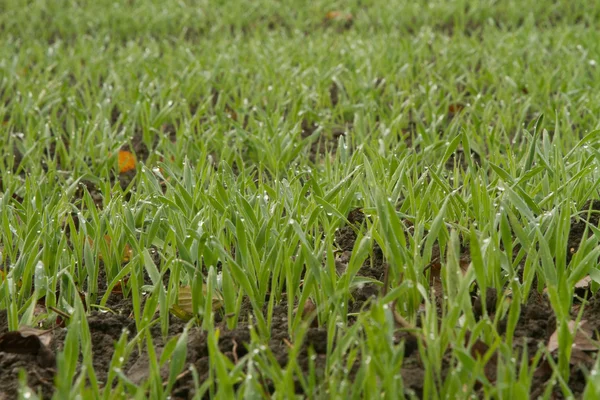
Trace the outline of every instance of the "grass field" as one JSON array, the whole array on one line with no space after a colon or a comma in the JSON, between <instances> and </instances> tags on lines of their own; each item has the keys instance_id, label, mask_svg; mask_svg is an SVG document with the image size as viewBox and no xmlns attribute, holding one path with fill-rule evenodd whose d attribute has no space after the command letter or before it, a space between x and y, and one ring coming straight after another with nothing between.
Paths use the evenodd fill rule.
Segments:
<instances>
[{"instance_id":1,"label":"grass field","mask_svg":"<svg viewBox=\"0 0 600 400\"><path fill-rule=\"evenodd\" d=\"M0 327L0 398L112 399L265 398L402 398L449 399L600 398L597 355L600 324L600 200L600 47L596 27L600 21L600 3L540 0L324 1L210 1L0 0Z\"/></svg>"}]
</instances>

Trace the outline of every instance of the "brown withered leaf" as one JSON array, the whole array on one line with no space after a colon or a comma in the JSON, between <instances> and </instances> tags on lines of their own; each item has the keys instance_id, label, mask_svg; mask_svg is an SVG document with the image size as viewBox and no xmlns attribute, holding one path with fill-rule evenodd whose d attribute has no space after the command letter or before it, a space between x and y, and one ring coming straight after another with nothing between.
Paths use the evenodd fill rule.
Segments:
<instances>
[{"instance_id":1,"label":"brown withered leaf","mask_svg":"<svg viewBox=\"0 0 600 400\"><path fill-rule=\"evenodd\" d=\"M170 308L170 312L177 317L183 320L189 320L193 318L192 291L191 286L183 286L179 288L177 305L176 303ZM212 310L217 311L223 307L223 300L220 294L215 291L212 300ZM202 289L205 296L207 293L207 289L204 283Z\"/></svg>"},{"instance_id":2,"label":"brown withered leaf","mask_svg":"<svg viewBox=\"0 0 600 400\"><path fill-rule=\"evenodd\" d=\"M121 260L124 264L130 261L133 255L133 251L130 245L126 243L124 247L122 256ZM109 249L111 247L112 239L109 235L104 235L104 239ZM88 237L88 242L91 247L93 247L95 242L91 239L93 238ZM103 258L101 254L99 252L98 256L101 261Z\"/></svg>"},{"instance_id":3,"label":"brown withered leaf","mask_svg":"<svg viewBox=\"0 0 600 400\"><path fill-rule=\"evenodd\" d=\"M577 298L583 299L584 298L591 298L594 294L592 290L592 278L588 275L587 275L574 284L574 293L576 304L573 305L572 312L575 313L578 311L576 306L578 306L577 302L579 302Z\"/></svg>"},{"instance_id":4,"label":"brown withered leaf","mask_svg":"<svg viewBox=\"0 0 600 400\"><path fill-rule=\"evenodd\" d=\"M126 277L123 279L118 281L116 285L113 287L112 292L112 293L117 294L123 294L123 286L125 286L128 282L129 278L127 277Z\"/></svg>"},{"instance_id":5,"label":"brown withered leaf","mask_svg":"<svg viewBox=\"0 0 600 400\"><path fill-rule=\"evenodd\" d=\"M237 121L238 119L238 115L236 111L230 106L227 104L225 107L225 111L227 116L234 121Z\"/></svg>"},{"instance_id":6,"label":"brown withered leaf","mask_svg":"<svg viewBox=\"0 0 600 400\"><path fill-rule=\"evenodd\" d=\"M0 337L0 351L18 354L36 354L40 346L49 344L50 336L46 334L51 331L45 330L39 330L27 327L22 327L20 330L7 332Z\"/></svg>"},{"instance_id":7,"label":"brown withered leaf","mask_svg":"<svg viewBox=\"0 0 600 400\"><path fill-rule=\"evenodd\" d=\"M442 267L441 258L442 257L438 256L433 258L429 265L425 268L424 272L430 269L429 281L430 279L430 286L434 291L437 297L443 295L443 287L441 279ZM467 271L471 261L470 257L468 253L462 253L459 259L459 267L464 275Z\"/></svg>"},{"instance_id":8,"label":"brown withered leaf","mask_svg":"<svg viewBox=\"0 0 600 400\"><path fill-rule=\"evenodd\" d=\"M0 336L0 352L16 354L25 354L37 356L40 365L46 367L52 367L55 363L55 355L47 348L52 338L50 334L51 330L40 330L28 327L22 327L17 331L11 331Z\"/></svg>"},{"instance_id":9,"label":"brown withered leaf","mask_svg":"<svg viewBox=\"0 0 600 400\"><path fill-rule=\"evenodd\" d=\"M572 320L568 322L568 327L570 332L575 335L572 346L571 353L571 358L570 362L574 365L580 363L588 364L594 360L586 353L588 352L597 351L599 348L598 344L592 339L593 335L593 331L589 326L587 320L581 320L578 327L576 321ZM559 349L558 328L550 337L547 347L549 352L552 353Z\"/></svg>"},{"instance_id":10,"label":"brown withered leaf","mask_svg":"<svg viewBox=\"0 0 600 400\"><path fill-rule=\"evenodd\" d=\"M346 250L341 253L336 255L335 258L335 262L336 270L340 275L342 274L347 270L350 258L352 254L352 252Z\"/></svg>"},{"instance_id":11,"label":"brown withered leaf","mask_svg":"<svg viewBox=\"0 0 600 400\"><path fill-rule=\"evenodd\" d=\"M341 11L330 11L326 13L325 18L327 20L334 20L339 19L348 20L352 20L352 14L348 13L345 13Z\"/></svg>"},{"instance_id":12,"label":"brown withered leaf","mask_svg":"<svg viewBox=\"0 0 600 400\"><path fill-rule=\"evenodd\" d=\"M588 353L598 350L598 347L592 339L592 330L588 325L586 320L581 320L572 345L570 363L573 366L585 366L590 369L594 363L594 358ZM534 372L534 376L539 380L544 381L550 378L553 372L550 362L544 357ZM547 348L554 358L559 347L558 340L558 328L551 336L548 342ZM568 327L572 334L576 327L576 321L569 321Z\"/></svg>"},{"instance_id":13,"label":"brown withered leaf","mask_svg":"<svg viewBox=\"0 0 600 400\"><path fill-rule=\"evenodd\" d=\"M301 316L303 320L308 321L313 317L311 326L315 327L318 326L318 322L317 318L314 318L316 315L317 308L315 304L311 299L307 299L301 312ZM294 310L294 314L296 314L300 311L298 306Z\"/></svg>"},{"instance_id":14,"label":"brown withered leaf","mask_svg":"<svg viewBox=\"0 0 600 400\"><path fill-rule=\"evenodd\" d=\"M348 29L352 26L353 22L353 15L349 13L345 13L341 11L330 11L325 14L324 22L325 24L340 23L343 25L343 28Z\"/></svg>"},{"instance_id":15,"label":"brown withered leaf","mask_svg":"<svg viewBox=\"0 0 600 400\"><path fill-rule=\"evenodd\" d=\"M484 373L487 379L491 382L495 382L497 374L497 353L493 352L489 357L489 358L484 366ZM472 345L470 350L471 356L475 359L481 359L487 354L489 350L489 346L478 338ZM465 336L465 341L467 345L470 338L470 331Z\"/></svg>"},{"instance_id":16,"label":"brown withered leaf","mask_svg":"<svg viewBox=\"0 0 600 400\"><path fill-rule=\"evenodd\" d=\"M465 107L463 104L459 103L453 103L448 106L448 114L453 114L453 115L463 110Z\"/></svg>"},{"instance_id":17,"label":"brown withered leaf","mask_svg":"<svg viewBox=\"0 0 600 400\"><path fill-rule=\"evenodd\" d=\"M592 278L588 275L587 275L576 283L574 286L575 289L586 289L590 287L592 280Z\"/></svg>"},{"instance_id":18,"label":"brown withered leaf","mask_svg":"<svg viewBox=\"0 0 600 400\"><path fill-rule=\"evenodd\" d=\"M573 348L571 352L570 365L586 365L589 369L594 363L594 358L588 354L588 352L575 348Z\"/></svg>"},{"instance_id":19,"label":"brown withered leaf","mask_svg":"<svg viewBox=\"0 0 600 400\"><path fill-rule=\"evenodd\" d=\"M304 318L308 318L312 316L316 311L316 306L312 300L311 299L307 299L304 305L302 312L302 317Z\"/></svg>"}]
</instances>

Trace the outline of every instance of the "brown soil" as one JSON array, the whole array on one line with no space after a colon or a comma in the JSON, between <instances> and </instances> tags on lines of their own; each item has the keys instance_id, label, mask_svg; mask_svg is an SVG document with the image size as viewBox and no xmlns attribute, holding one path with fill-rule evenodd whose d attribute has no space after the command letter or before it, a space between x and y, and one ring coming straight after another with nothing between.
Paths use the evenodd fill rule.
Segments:
<instances>
[{"instance_id":1,"label":"brown soil","mask_svg":"<svg viewBox=\"0 0 600 400\"><path fill-rule=\"evenodd\" d=\"M74 194L74 198L79 199L83 199L84 194L86 190L88 191L95 204L98 209L101 209L103 204L103 195L101 189L94 183L88 180L81 180ZM77 222L76 228L78 228L78 224Z\"/></svg>"},{"instance_id":2,"label":"brown soil","mask_svg":"<svg viewBox=\"0 0 600 400\"><path fill-rule=\"evenodd\" d=\"M452 171L455 165L464 170L468 168L468 156L462 147L456 148L456 150L445 163L445 167ZM475 166L481 166L481 158L479 154L472 150L471 150L470 154L470 158Z\"/></svg>"},{"instance_id":3,"label":"brown soil","mask_svg":"<svg viewBox=\"0 0 600 400\"><path fill-rule=\"evenodd\" d=\"M534 356L541 345L547 345L550 338L556 329L556 317L546 295L532 292L527 303L521 306L521 312L513 337L518 355L526 348L530 359ZM417 351L417 340L412 336L401 332L397 339L405 343L405 358L400 372L408 392L413 392L418 398L422 397L425 372ZM571 250L569 256L576 251L583 237L586 226L584 219L597 227L600 220L600 205L600 201L588 201L582 208L579 219L574 218L571 222L571 227L568 245ZM345 226L336 233L336 244L343 253L338 262L342 265L349 260L356 238L356 233L351 227ZM380 249L374 245L373 260L368 260L358 274L381 280L385 277L385 261ZM582 363L572 365L568 386L575 396L580 396L585 388L586 382L586 372L594 366ZM532 398L542 395L550 380L552 372L547 361L543 360L536 368L532 390ZM600 333L600 291L585 306L583 317L592 331ZM371 296L378 296L379 286L366 285L354 295L356 308L351 307L351 311L358 311ZM485 294L485 306L487 314L493 319L498 305L498 293L494 290L488 290ZM479 294L473 297L473 308L476 319L484 315L483 302ZM363 223L365 216L358 210L353 210L348 217L349 221L357 227ZM488 379L495 379L497 357L493 356L485 370ZM461 248L460 263L468 265L470 261L469 248ZM433 265L441 256L439 250L435 245L432 256ZM564 398L559 386L553 388L553 398ZM499 333L504 334L506 327L506 320L499 320L498 327ZM446 362L442 369L442 379L448 366ZM371 265L377 266L376 270L371 270ZM593 210L588 218L589 209ZM588 228L588 235L592 234ZM485 348L485 344L479 343Z\"/></svg>"},{"instance_id":4,"label":"brown soil","mask_svg":"<svg viewBox=\"0 0 600 400\"><path fill-rule=\"evenodd\" d=\"M120 301L114 299L110 303L114 308L126 312L118 313L93 311L87 318L92 340L93 365L99 382L105 381L113 355L115 342L119 339L124 330L128 330L130 339L136 332L135 322L130 314L132 304L127 299ZM54 365L49 365L36 354L11 354L0 352L0 383L7 398L15 398L18 390L18 371L23 368L29 373L28 384L36 390L41 390L44 398L50 398L53 393L53 378L56 371ZM288 334L287 305L283 304L275 307L273 314L271 337L264 343L281 366L286 366L288 358L290 338ZM305 340L297 357L297 361L303 371L309 371L309 349L312 348L316 357L313 361L318 374L323 371L326 364L325 357L327 350L327 331L323 328L308 328ZM249 352L250 336L249 324L243 321L234 330L227 330L222 323L218 347L231 361L236 362ZM189 332L187 365L194 365L202 381L208 378L211 363L209 357L207 334L198 328L194 328ZM135 351L123 367L128 378L135 382L141 382L148 378L148 354ZM191 374L184 373L177 382L173 394L174 399L188 399L194 395L194 382ZM59 328L51 333L52 339L48 348L55 354L61 350L66 336L66 329ZM159 326L151 328L151 333L158 355L167 341L162 337ZM170 323L169 338L182 334L185 323L172 317ZM7 332L6 312L0 312L0 335ZM166 381L168 375L168 369L160 371ZM297 392L302 394L302 389L298 383ZM267 381L266 388L273 389Z\"/></svg>"},{"instance_id":5,"label":"brown soil","mask_svg":"<svg viewBox=\"0 0 600 400\"><path fill-rule=\"evenodd\" d=\"M100 382L106 379L114 348L114 344L120 337L124 329L128 330L130 339L136 332L130 299L124 299L120 293L112 293L107 304L114 312L100 312L92 308L87 319L92 339L92 352L95 371ZM250 348L251 339L248 321L242 320L234 330L227 329L221 317L215 319L220 330L219 348L233 363L237 362L251 351L258 351L258 358L268 350L282 367L288 364L290 338L288 332L288 305L284 302L274 308L270 336L263 341L264 349L255 344ZM554 313L546 295L532 292L527 303L522 305L513 340L518 354L525 348L531 358L536 353L540 345L546 345L556 328ZM28 373L28 385L40 391L45 399L53 395L53 379L57 369L38 354L11 354L0 352L0 384L8 398L16 397L18 386L18 371L24 368ZM409 333L399 330L395 336L395 343L404 343L405 353L403 365L400 371L407 393L412 393L420 399L423 395L423 381L426 373L418 349L418 340ZM301 370L307 373L311 362L316 366L317 376L322 376L326 363L328 332L324 327L309 327L297 359ZM208 378L211 366L206 332L194 327L189 333L187 360L185 364L195 366L201 382ZM341 272L347 264L357 237L355 229L362 229L366 216L358 209L348 214L348 220L355 227L345 226L336 232L335 242L339 252L335 264ZM359 275L381 281L385 280L386 263L381 249L375 244L372 253L359 271ZM148 355L136 349L123 367L125 373L133 382L141 382L148 377ZM373 298L379 296L381 285L368 284L353 291L348 312L355 313L367 307ZM168 337L163 339L159 326L155 326L150 331L159 355L167 340L182 333L185 323L171 316ZM585 304L583 318L595 332L600 331L600 293ZM173 392L173 398L180 399L192 398L195 389L192 375L186 368L179 378ZM549 383L551 372L546 361L542 361L536 368L531 396L539 396ZM585 388L585 365L573 365L568 385L576 396L580 396ZM61 350L67 329L58 328L51 333L52 339L48 348L54 354ZM493 319L499 295L494 291L485 292L487 313ZM569 246L581 240L584 229L582 222L573 220ZM474 296L473 301L474 314L478 319L484 315L482 297ZM7 312L0 312L0 336L7 331ZM441 374L442 380L451 367L449 357L444 357ZM486 368L488 378L495 377L495 356ZM265 378L261 384L268 394L274 389L273 384ZM506 328L506 321L502 320L498 324L498 330L502 335ZM554 398L563 398L560 389L557 385L553 391ZM102 276L100 290L106 290L106 279ZM163 369L160 373L166 381L169 370ZM302 394L302 388L297 381L296 392ZM467 259L469 250L463 247L462 252ZM485 348L485 344L477 343L474 348L481 347ZM595 207L596 203L588 203L584 209L589 209L590 204ZM597 224L598 216L590 221Z\"/></svg>"},{"instance_id":6,"label":"brown soil","mask_svg":"<svg viewBox=\"0 0 600 400\"><path fill-rule=\"evenodd\" d=\"M318 137L312 138L308 152L309 159L314 163L318 162L329 153L335 155L337 150L339 137L343 135L347 135L351 128L349 124L346 126L337 126L327 130L322 130ZM303 120L301 127L301 135L302 139L306 139L312 136L317 131L318 125L307 120Z\"/></svg>"},{"instance_id":7,"label":"brown soil","mask_svg":"<svg viewBox=\"0 0 600 400\"><path fill-rule=\"evenodd\" d=\"M584 234L587 230L587 238L593 234L591 229L588 227L588 223L596 227L598 227L600 220L600 200L590 200L585 203L578 214L578 216L571 219L571 226L568 239L567 262L568 263L579 248L581 242L584 238Z\"/></svg>"},{"instance_id":8,"label":"brown soil","mask_svg":"<svg viewBox=\"0 0 600 400\"><path fill-rule=\"evenodd\" d=\"M0 387L2 387L2 392L0 392L0 399L17 398L18 388L19 388L18 375L20 370L25 370L28 374L27 381L29 386L35 388L40 391L45 398L50 398L54 390L53 380L55 372L55 368L49 365L40 358L38 354L12 354L0 352ZM6 311L2 310L0 313L0 336L8 331L8 323Z\"/></svg>"},{"instance_id":9,"label":"brown soil","mask_svg":"<svg viewBox=\"0 0 600 400\"><path fill-rule=\"evenodd\" d=\"M288 333L287 304L282 304L274 308L270 338L265 341L263 350L258 347L258 351L263 353L268 350L282 367L287 366L290 340ZM317 374L322 373L326 364L327 342L327 330L323 328L311 328L307 330L306 338L296 359L302 371L309 371L309 348L313 350L316 357L313 361L316 367ZM233 362L237 362L249 352L250 334L248 322L242 322L233 330L222 329L219 339L219 350ZM201 382L208 378L211 360L210 360L206 333L199 330L195 330L191 333L188 345L187 363L194 365L197 371ZM186 399L191 398L194 392L194 383L191 375L184 375L177 383L173 393L173 399ZM263 384L267 393L273 390L272 383L264 381ZM302 393L301 385L296 381L296 393Z\"/></svg>"},{"instance_id":10,"label":"brown soil","mask_svg":"<svg viewBox=\"0 0 600 400\"><path fill-rule=\"evenodd\" d=\"M339 273L344 271L348 264L357 237L355 229L360 227L366 218L360 209L355 209L347 216L348 220L354 227L348 226L344 226L336 232L334 240L336 245L342 253L336 259L336 267ZM384 259L383 253L379 245L374 244L371 256L365 261L358 273L359 276L375 279L381 281L385 280L385 274L387 266ZM359 288L355 289L352 293L352 299L349 304L348 312L353 313L359 312L368 301L376 297L380 293L381 287L373 283L368 283Z\"/></svg>"}]
</instances>

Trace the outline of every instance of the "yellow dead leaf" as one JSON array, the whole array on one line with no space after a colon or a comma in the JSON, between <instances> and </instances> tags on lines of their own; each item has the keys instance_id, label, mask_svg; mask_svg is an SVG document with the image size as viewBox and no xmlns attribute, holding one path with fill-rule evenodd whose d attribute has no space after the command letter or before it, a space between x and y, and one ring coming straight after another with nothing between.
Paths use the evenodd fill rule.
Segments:
<instances>
[{"instance_id":1,"label":"yellow dead leaf","mask_svg":"<svg viewBox=\"0 0 600 400\"><path fill-rule=\"evenodd\" d=\"M118 154L118 163L119 173L121 174L135 169L136 165L136 159L134 155L129 151L125 150L121 150Z\"/></svg>"},{"instance_id":2,"label":"yellow dead leaf","mask_svg":"<svg viewBox=\"0 0 600 400\"><path fill-rule=\"evenodd\" d=\"M173 315L182 320L187 321L191 320L193 318L193 314L189 312L188 312L181 307L176 304L175 304L171 306L170 311Z\"/></svg>"},{"instance_id":3,"label":"yellow dead leaf","mask_svg":"<svg viewBox=\"0 0 600 400\"><path fill-rule=\"evenodd\" d=\"M181 319L186 320L193 318L192 293L191 286L183 286L179 288L177 304L171 306L170 310L172 314ZM212 310L215 311L219 310L223 305L223 298L215 291L212 300ZM206 297L207 292L206 285L203 284L203 293Z\"/></svg>"},{"instance_id":4,"label":"yellow dead leaf","mask_svg":"<svg viewBox=\"0 0 600 400\"><path fill-rule=\"evenodd\" d=\"M340 11L330 11L326 13L325 18L326 21L337 20L344 20L348 22L352 21L353 16L349 13L344 13Z\"/></svg>"}]
</instances>

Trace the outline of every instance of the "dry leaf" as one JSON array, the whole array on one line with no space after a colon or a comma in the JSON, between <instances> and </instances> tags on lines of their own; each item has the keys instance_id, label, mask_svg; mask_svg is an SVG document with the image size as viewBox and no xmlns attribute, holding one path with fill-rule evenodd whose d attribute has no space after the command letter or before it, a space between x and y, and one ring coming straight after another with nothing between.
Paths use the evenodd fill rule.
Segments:
<instances>
[{"instance_id":1,"label":"dry leaf","mask_svg":"<svg viewBox=\"0 0 600 400\"><path fill-rule=\"evenodd\" d=\"M173 315L182 320L187 321L191 320L193 318L193 314L192 313L185 310L181 307L176 304L175 304L170 307L170 311Z\"/></svg>"},{"instance_id":2,"label":"dry leaf","mask_svg":"<svg viewBox=\"0 0 600 400\"><path fill-rule=\"evenodd\" d=\"M227 116L234 121L237 121L238 117L237 113L233 108L228 105L225 106L225 111Z\"/></svg>"},{"instance_id":3,"label":"dry leaf","mask_svg":"<svg viewBox=\"0 0 600 400\"><path fill-rule=\"evenodd\" d=\"M326 13L325 18L327 21L336 20L342 20L351 21L353 17L352 14L339 11L330 11Z\"/></svg>"},{"instance_id":4,"label":"dry leaf","mask_svg":"<svg viewBox=\"0 0 600 400\"><path fill-rule=\"evenodd\" d=\"M353 22L353 18L352 14L339 11L330 11L325 14L324 23L327 24L331 24L335 22L339 22L343 23L343 28L348 29L352 26Z\"/></svg>"},{"instance_id":5,"label":"dry leaf","mask_svg":"<svg viewBox=\"0 0 600 400\"><path fill-rule=\"evenodd\" d=\"M40 330L28 327L21 327L20 330L8 332L0 336L0 352L19 354L37 355L40 365L48 367L54 365L55 361L54 355L47 347L51 340L50 330Z\"/></svg>"},{"instance_id":6,"label":"dry leaf","mask_svg":"<svg viewBox=\"0 0 600 400\"><path fill-rule=\"evenodd\" d=\"M347 270L350 258L351 258L352 252L350 251L344 251L340 254L336 255L335 260L336 271L341 275Z\"/></svg>"},{"instance_id":7,"label":"dry leaf","mask_svg":"<svg viewBox=\"0 0 600 400\"><path fill-rule=\"evenodd\" d=\"M341 16L343 14L339 11L330 11L326 13L325 19L328 20L332 20L337 18Z\"/></svg>"},{"instance_id":8,"label":"dry leaf","mask_svg":"<svg viewBox=\"0 0 600 400\"><path fill-rule=\"evenodd\" d=\"M301 315L303 320L309 320L314 316L316 315L316 312L317 308L315 304L311 299L307 299L302 310ZM318 325L318 319L314 318L312 322L312 326L317 327ZM294 314L297 314L299 312L299 308L297 306L294 310Z\"/></svg>"},{"instance_id":9,"label":"dry leaf","mask_svg":"<svg viewBox=\"0 0 600 400\"><path fill-rule=\"evenodd\" d=\"M489 358L484 366L484 373L487 379L491 382L495 382L497 374L497 353L493 352L489 357ZM479 339L477 339L472 345L470 350L471 356L475 359L481 359L487 354L489 350L489 346ZM465 336L465 341L467 344L471 336L471 332L467 332Z\"/></svg>"},{"instance_id":10,"label":"dry leaf","mask_svg":"<svg viewBox=\"0 0 600 400\"><path fill-rule=\"evenodd\" d=\"M471 354L473 358L478 359L476 358L481 358L488 352L489 348L489 346L482 341L478 339L473 344L471 348Z\"/></svg>"},{"instance_id":11,"label":"dry leaf","mask_svg":"<svg viewBox=\"0 0 600 400\"><path fill-rule=\"evenodd\" d=\"M307 299L304 305L302 312L302 317L305 319L310 317L315 313L317 308L313 301L311 299Z\"/></svg>"},{"instance_id":12,"label":"dry leaf","mask_svg":"<svg viewBox=\"0 0 600 400\"><path fill-rule=\"evenodd\" d=\"M593 331L588 325L586 320L581 320L573 341L571 352L570 365L581 365L592 366L595 360L586 352L597 351L599 346L592 340ZM548 343L548 351L552 353L557 351L559 347L558 340L558 329L551 336ZM568 326L571 333L573 333L576 327L576 321L569 321Z\"/></svg>"},{"instance_id":13,"label":"dry leaf","mask_svg":"<svg viewBox=\"0 0 600 400\"><path fill-rule=\"evenodd\" d=\"M113 288L112 291L112 293L119 294L123 294L123 286L127 284L129 279L129 278L126 277L125 279L119 280Z\"/></svg>"},{"instance_id":14,"label":"dry leaf","mask_svg":"<svg viewBox=\"0 0 600 400\"><path fill-rule=\"evenodd\" d=\"M448 108L448 114L454 115L455 114L463 110L466 107L462 104L458 103L452 103L454 104L450 104Z\"/></svg>"},{"instance_id":15,"label":"dry leaf","mask_svg":"<svg viewBox=\"0 0 600 400\"><path fill-rule=\"evenodd\" d=\"M589 298L593 296L592 289L592 278L588 275L576 282L574 286L574 296L577 300L577 298Z\"/></svg>"},{"instance_id":16,"label":"dry leaf","mask_svg":"<svg viewBox=\"0 0 600 400\"><path fill-rule=\"evenodd\" d=\"M433 259L423 272L430 270L430 286L434 291L437 296L441 296L443 292L443 287L441 279L442 266L441 259L439 256ZM459 265L460 269L464 275L467 271L471 262L470 257L467 253L460 255L459 261Z\"/></svg>"},{"instance_id":17,"label":"dry leaf","mask_svg":"<svg viewBox=\"0 0 600 400\"><path fill-rule=\"evenodd\" d=\"M590 276L588 275L587 275L575 284L574 287L576 289L586 289L590 287L592 280Z\"/></svg>"},{"instance_id":18,"label":"dry leaf","mask_svg":"<svg viewBox=\"0 0 600 400\"><path fill-rule=\"evenodd\" d=\"M588 325L587 320L581 320L578 327L577 332L574 332L576 328L576 321L569 321L568 326L570 332L575 335L572 346L572 354L571 363L573 364L586 358L587 354L580 354L586 351L594 351L598 350L598 346L592 339L593 335L593 331ZM558 332L558 328L551 336L548 342L547 349L551 353L559 349Z\"/></svg>"},{"instance_id":19,"label":"dry leaf","mask_svg":"<svg viewBox=\"0 0 600 400\"><path fill-rule=\"evenodd\" d=\"M184 286L179 288L177 304L174 304L170 309L171 313L177 317L184 320L189 320L193 318L192 295L192 291L190 286ZM223 300L221 296L216 291L213 295L212 302L212 310L215 311L219 310L223 305ZM206 285L203 284L203 294L206 295Z\"/></svg>"},{"instance_id":20,"label":"dry leaf","mask_svg":"<svg viewBox=\"0 0 600 400\"><path fill-rule=\"evenodd\" d=\"M121 261L124 263L128 262L132 259L133 251L130 245L126 243L123 252ZM108 248L110 249L110 248L112 241L111 237L108 235L104 235L104 238ZM88 242L92 248L94 244L93 240L89 237L88 238ZM103 258L101 254L99 252L98 256L101 261Z\"/></svg>"},{"instance_id":21,"label":"dry leaf","mask_svg":"<svg viewBox=\"0 0 600 400\"><path fill-rule=\"evenodd\" d=\"M136 159L134 155L130 151L124 150L120 150L118 154L118 163L119 173L121 174L135 169L136 165Z\"/></svg>"},{"instance_id":22,"label":"dry leaf","mask_svg":"<svg viewBox=\"0 0 600 400\"><path fill-rule=\"evenodd\" d=\"M594 358L592 357L586 352L582 350L575 348L573 348L571 352L570 364L573 365L584 365L589 367L593 365L594 363Z\"/></svg>"}]
</instances>

